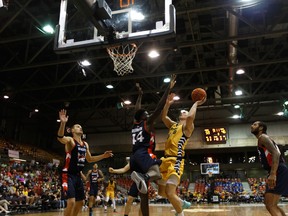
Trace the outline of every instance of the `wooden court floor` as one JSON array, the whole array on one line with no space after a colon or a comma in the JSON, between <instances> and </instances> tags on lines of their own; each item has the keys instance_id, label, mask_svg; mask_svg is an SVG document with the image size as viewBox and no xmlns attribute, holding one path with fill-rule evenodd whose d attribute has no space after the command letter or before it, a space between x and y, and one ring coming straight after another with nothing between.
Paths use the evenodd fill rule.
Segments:
<instances>
[{"instance_id":1,"label":"wooden court floor","mask_svg":"<svg viewBox=\"0 0 288 216\"><path fill-rule=\"evenodd\" d=\"M265 208L263 204L210 204L208 205L192 205L190 209L184 210L185 216L270 216L270 215ZM166 204L160 205L162 204L152 204L149 206L150 216L173 216L176 214L171 205ZM118 212L114 213L112 208L108 208L108 212L104 213L104 208L94 208L93 212L93 216L103 215L104 216L117 216L124 215L124 206L117 206L117 211ZM43 212L19 214L11 214L16 215L34 216L38 215L45 216L64 216L64 210L58 210L60 211L48 212ZM139 205L134 205L131 210L130 216L138 216ZM279 206L284 209L287 216L288 214L288 203L286 204L280 204ZM83 210L78 216L89 216L89 210Z\"/></svg>"}]
</instances>

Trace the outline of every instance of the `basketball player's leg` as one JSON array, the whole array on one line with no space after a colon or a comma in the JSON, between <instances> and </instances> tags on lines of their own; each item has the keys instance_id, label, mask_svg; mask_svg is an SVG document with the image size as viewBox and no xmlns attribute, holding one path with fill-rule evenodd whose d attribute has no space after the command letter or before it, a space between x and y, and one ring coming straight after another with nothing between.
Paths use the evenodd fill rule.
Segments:
<instances>
[{"instance_id":1,"label":"basketball player's leg","mask_svg":"<svg viewBox=\"0 0 288 216\"><path fill-rule=\"evenodd\" d=\"M163 179L159 179L161 180L158 180L158 195L159 195L164 198L167 198L166 191L165 193L166 187L166 181L163 180Z\"/></svg>"},{"instance_id":2,"label":"basketball player's leg","mask_svg":"<svg viewBox=\"0 0 288 216\"><path fill-rule=\"evenodd\" d=\"M161 160L157 159L152 159L148 153L149 152L144 149L145 150L138 150L134 155L134 159L138 166L142 172L139 172L133 171L131 175L132 180L136 183L137 187L140 192L145 194L146 193L148 188L146 182L148 181L152 181L156 180L161 179L161 173L160 175L159 165L161 164Z\"/></svg>"},{"instance_id":3,"label":"basketball player's leg","mask_svg":"<svg viewBox=\"0 0 288 216\"><path fill-rule=\"evenodd\" d=\"M75 202L72 214L70 215L75 216L77 216L80 211L81 211L84 204L85 196L84 188L82 180L80 176L77 176L76 180L75 193Z\"/></svg>"},{"instance_id":4,"label":"basketball player's leg","mask_svg":"<svg viewBox=\"0 0 288 216\"><path fill-rule=\"evenodd\" d=\"M269 193L265 193L264 199L264 203L266 208L269 212L271 215L276 216L285 216L285 212L278 206L278 203L280 199L280 195L271 193L267 192Z\"/></svg>"},{"instance_id":5,"label":"basketball player's leg","mask_svg":"<svg viewBox=\"0 0 288 216\"><path fill-rule=\"evenodd\" d=\"M124 210L124 216L128 216L129 212L130 214L132 203L133 205L134 198L135 197L133 197L129 195L128 195L126 204Z\"/></svg>"},{"instance_id":6,"label":"basketball player's leg","mask_svg":"<svg viewBox=\"0 0 288 216\"><path fill-rule=\"evenodd\" d=\"M139 193L140 199L141 199L140 206L141 211L143 216L149 216L149 200L147 192L146 194Z\"/></svg>"},{"instance_id":7,"label":"basketball player's leg","mask_svg":"<svg viewBox=\"0 0 288 216\"><path fill-rule=\"evenodd\" d=\"M114 212L116 212L116 205L115 196L115 192L113 192L115 191L111 192L110 197L112 201L113 209Z\"/></svg>"},{"instance_id":8,"label":"basketball player's leg","mask_svg":"<svg viewBox=\"0 0 288 216\"><path fill-rule=\"evenodd\" d=\"M95 202L95 198L94 194L90 194L88 203L89 211L89 215L92 215L93 207L93 206Z\"/></svg>"},{"instance_id":9,"label":"basketball player's leg","mask_svg":"<svg viewBox=\"0 0 288 216\"><path fill-rule=\"evenodd\" d=\"M80 201L76 201L74 206L73 211L71 215L73 216L77 216L78 214L82 209L84 202L84 200L78 200Z\"/></svg>"},{"instance_id":10,"label":"basketball player's leg","mask_svg":"<svg viewBox=\"0 0 288 216\"><path fill-rule=\"evenodd\" d=\"M150 181L158 180L161 179L161 174L159 169L159 165L158 163L156 164L151 166L147 172L146 174L148 177Z\"/></svg>"},{"instance_id":11,"label":"basketball player's leg","mask_svg":"<svg viewBox=\"0 0 288 216\"><path fill-rule=\"evenodd\" d=\"M75 198L68 198L67 201L67 205L64 211L64 216L68 216L72 215L73 210L76 202L75 203Z\"/></svg>"},{"instance_id":12,"label":"basketball player's leg","mask_svg":"<svg viewBox=\"0 0 288 216\"><path fill-rule=\"evenodd\" d=\"M170 203L171 203L178 215L181 215L182 211L182 202L178 196L177 197L176 191L178 184L178 179L175 175L171 175L167 182L165 189L165 193Z\"/></svg>"},{"instance_id":13,"label":"basketball player's leg","mask_svg":"<svg viewBox=\"0 0 288 216\"><path fill-rule=\"evenodd\" d=\"M128 216L129 212L130 214L132 204L133 204L134 199L138 196L138 190L135 182L134 181L130 187L128 194L127 200L124 210L124 216ZM139 211L140 213L141 211L141 207Z\"/></svg>"},{"instance_id":14,"label":"basketball player's leg","mask_svg":"<svg viewBox=\"0 0 288 216\"><path fill-rule=\"evenodd\" d=\"M104 212L107 212L107 207L110 196L110 191L106 191L106 197L104 201Z\"/></svg>"},{"instance_id":15,"label":"basketball player's leg","mask_svg":"<svg viewBox=\"0 0 288 216\"><path fill-rule=\"evenodd\" d=\"M158 193L162 196L168 198L168 199L175 209L178 215L181 215L184 208L185 209L190 208L191 204L190 202L183 200L178 197L176 193L176 189L180 182L181 177L184 169L184 161L182 161L180 167L176 169L175 168L175 158L161 158L162 162L161 167L160 165L160 170L162 177L162 179L158 181L158 186L159 188Z\"/></svg>"},{"instance_id":16,"label":"basketball player's leg","mask_svg":"<svg viewBox=\"0 0 288 216\"><path fill-rule=\"evenodd\" d=\"M74 208L76 204L76 200L75 195L76 197L76 191L77 177L73 175L67 175L67 189L65 191L66 196L67 200L67 205L64 211L64 216L69 216L73 215Z\"/></svg>"}]
</instances>

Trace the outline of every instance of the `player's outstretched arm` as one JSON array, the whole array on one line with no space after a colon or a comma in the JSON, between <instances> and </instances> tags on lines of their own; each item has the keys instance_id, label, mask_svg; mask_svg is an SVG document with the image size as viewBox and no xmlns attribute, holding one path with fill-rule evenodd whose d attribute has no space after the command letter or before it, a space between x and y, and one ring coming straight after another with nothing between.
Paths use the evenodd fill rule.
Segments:
<instances>
[{"instance_id":1,"label":"player's outstretched arm","mask_svg":"<svg viewBox=\"0 0 288 216\"><path fill-rule=\"evenodd\" d=\"M87 147L86 158L87 162L91 163L93 162L97 162L101 160L106 158L113 157L113 155L112 151L107 151L100 155L95 156L91 156L91 155L88 144L85 141L85 143Z\"/></svg>"},{"instance_id":2,"label":"player's outstretched arm","mask_svg":"<svg viewBox=\"0 0 288 216\"><path fill-rule=\"evenodd\" d=\"M188 114L185 125L184 126L184 134L188 137L190 137L191 136L194 129L194 121L195 119L198 106L199 106L206 102L206 97L201 100L195 102L190 109L188 113Z\"/></svg>"},{"instance_id":3,"label":"player's outstretched arm","mask_svg":"<svg viewBox=\"0 0 288 216\"><path fill-rule=\"evenodd\" d=\"M109 171L110 173L121 174L128 172L130 169L130 164L128 163L127 165L123 167L118 169L114 169L111 167L109 167Z\"/></svg>"}]
</instances>

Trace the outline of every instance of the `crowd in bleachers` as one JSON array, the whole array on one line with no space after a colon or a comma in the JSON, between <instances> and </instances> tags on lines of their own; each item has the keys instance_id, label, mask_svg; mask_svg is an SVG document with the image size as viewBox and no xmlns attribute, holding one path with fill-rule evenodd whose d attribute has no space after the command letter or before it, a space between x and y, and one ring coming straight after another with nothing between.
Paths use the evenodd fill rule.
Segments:
<instances>
[{"instance_id":1,"label":"crowd in bleachers","mask_svg":"<svg viewBox=\"0 0 288 216\"><path fill-rule=\"evenodd\" d=\"M35 164L27 163L22 163L14 162L9 164L1 163L0 182L0 188L1 200L7 200L11 206L10 205L10 209L15 210L21 210L26 211L30 209L35 209L46 210L49 208L60 208L61 192L61 188L58 177L57 171L57 167L53 166L48 166L47 164L33 163Z\"/></svg>"},{"instance_id":2,"label":"crowd in bleachers","mask_svg":"<svg viewBox=\"0 0 288 216\"><path fill-rule=\"evenodd\" d=\"M248 178L249 187L250 185L249 191L245 190L241 181L239 178L218 178L210 179L200 178L196 180L194 189L193 193L188 195L192 202L200 203L203 202L213 202L212 198L216 195L219 198L214 202L233 202L231 203L240 202L250 203L259 202L263 202L263 196L265 191L266 179L262 178L256 179L258 178Z\"/></svg>"}]
</instances>

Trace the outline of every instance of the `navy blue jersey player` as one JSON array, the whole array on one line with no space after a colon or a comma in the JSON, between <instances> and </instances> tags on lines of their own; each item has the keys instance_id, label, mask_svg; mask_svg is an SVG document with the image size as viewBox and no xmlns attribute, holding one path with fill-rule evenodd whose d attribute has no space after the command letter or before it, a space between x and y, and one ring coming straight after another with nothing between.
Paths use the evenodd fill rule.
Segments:
<instances>
[{"instance_id":1,"label":"navy blue jersey player","mask_svg":"<svg viewBox=\"0 0 288 216\"><path fill-rule=\"evenodd\" d=\"M64 216L76 216L82 208L85 197L83 183L81 177L81 171L84 169L85 161L90 162L96 162L105 158L113 156L112 151L106 151L104 154L96 156L91 156L88 143L82 140L83 131L81 125L77 124L73 125L71 129L72 137L68 136L64 136L65 127L68 120L68 116L66 114L66 110L62 109L59 113L60 122L60 126L58 132L57 138L59 142L65 145L65 161L64 166L62 170L62 186L63 192L66 196L67 200L67 206L64 212Z\"/></svg>"},{"instance_id":2,"label":"navy blue jersey player","mask_svg":"<svg viewBox=\"0 0 288 216\"><path fill-rule=\"evenodd\" d=\"M260 121L255 121L251 126L251 133L255 135L258 140L258 144L257 144L259 156L260 161L263 167L268 173L266 189L264 197L264 203L267 209L271 215L284 216L286 215L284 211L278 205L281 195L286 196L288 195L288 169L279 149L274 140L270 138L267 134L267 125Z\"/></svg>"},{"instance_id":3,"label":"navy blue jersey player","mask_svg":"<svg viewBox=\"0 0 288 216\"><path fill-rule=\"evenodd\" d=\"M95 163L92 170L89 170L86 176L87 180L88 178L90 183L89 200L88 206L89 208L89 216L93 216L92 215L93 210L92 212L93 205L95 202L95 198L97 198L98 192L98 186L100 182L104 181L104 176L101 170L99 168L98 170L98 165Z\"/></svg>"},{"instance_id":4,"label":"navy blue jersey player","mask_svg":"<svg viewBox=\"0 0 288 216\"><path fill-rule=\"evenodd\" d=\"M144 194L147 193L147 186L146 181L151 180L151 181L162 178L159 169L159 165L161 164L161 160L157 160L156 158L151 158L149 154L148 150L153 143L155 149L154 124L157 118L161 113L166 101L166 99L171 89L174 87L175 83L176 76L172 75L170 83L160 100L156 108L153 113L149 116L147 110L141 108L141 97L138 97L136 104L136 112L134 116L134 121L132 129L132 142L133 146L132 151L132 155L130 158L130 167L132 171L131 177L136 184L139 191Z\"/></svg>"}]
</instances>

